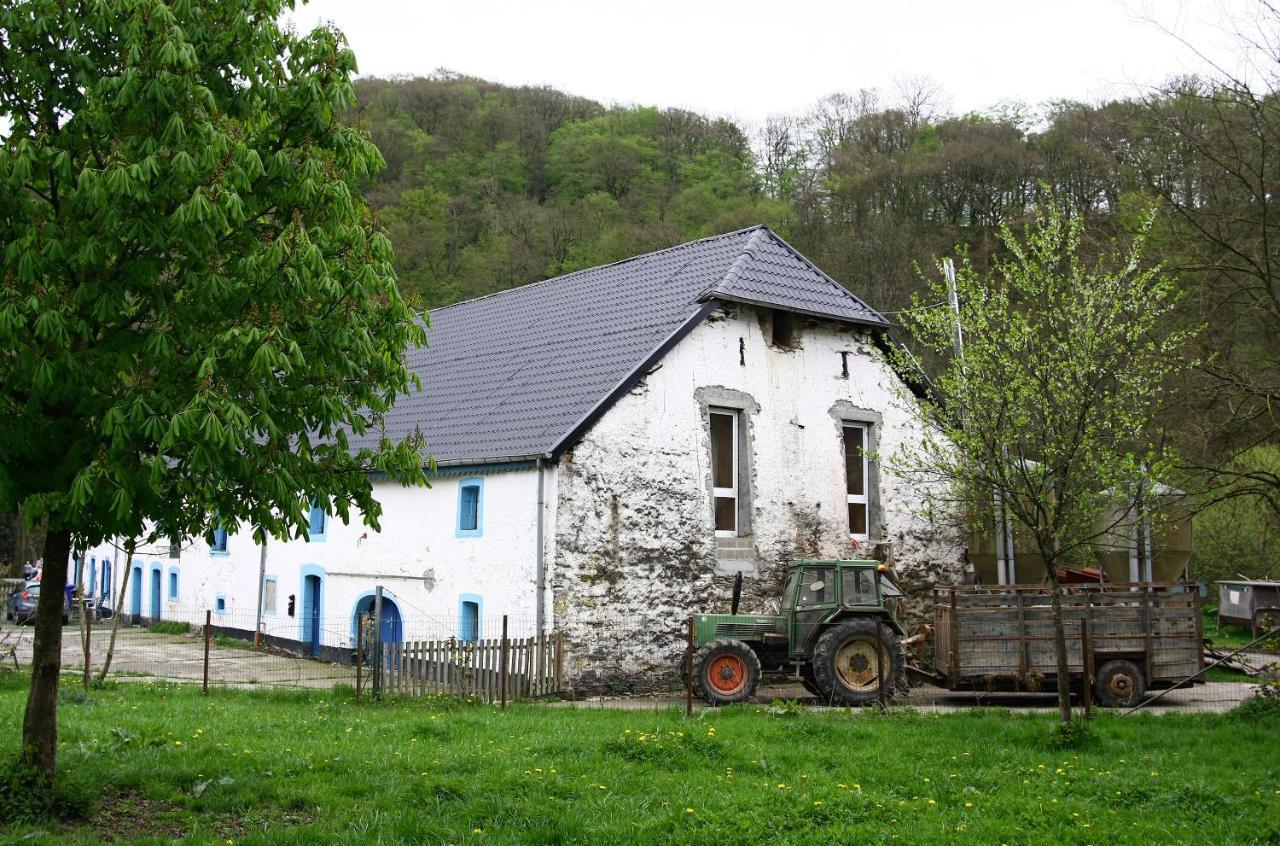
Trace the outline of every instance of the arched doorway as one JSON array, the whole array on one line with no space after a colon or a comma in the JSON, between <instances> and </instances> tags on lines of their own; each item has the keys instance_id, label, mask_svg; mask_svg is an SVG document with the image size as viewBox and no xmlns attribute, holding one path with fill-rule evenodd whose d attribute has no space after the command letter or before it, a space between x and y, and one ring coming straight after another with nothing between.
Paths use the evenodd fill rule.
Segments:
<instances>
[{"instance_id":1,"label":"arched doorway","mask_svg":"<svg viewBox=\"0 0 1280 846\"><path fill-rule=\"evenodd\" d=\"M139 564L132 569L130 590L131 596L130 611L132 618L132 622L136 625L140 623L142 608L142 568Z\"/></svg>"},{"instance_id":2,"label":"arched doorway","mask_svg":"<svg viewBox=\"0 0 1280 846\"><path fill-rule=\"evenodd\" d=\"M162 573L159 565L155 563L150 571L150 622L159 622L162 618Z\"/></svg>"},{"instance_id":3,"label":"arched doorway","mask_svg":"<svg viewBox=\"0 0 1280 846\"><path fill-rule=\"evenodd\" d=\"M403 641L404 632L403 619L401 612L395 599L384 592L382 602L381 640L385 643L399 643ZM373 592L368 592L360 597L356 604L352 619L352 630L354 634L362 616L373 614L376 597Z\"/></svg>"}]
</instances>

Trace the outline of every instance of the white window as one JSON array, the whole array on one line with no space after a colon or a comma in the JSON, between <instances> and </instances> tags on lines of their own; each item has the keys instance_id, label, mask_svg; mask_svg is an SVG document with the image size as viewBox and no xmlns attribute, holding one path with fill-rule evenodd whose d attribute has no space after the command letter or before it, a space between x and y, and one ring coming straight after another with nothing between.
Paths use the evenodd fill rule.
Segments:
<instances>
[{"instance_id":1,"label":"white window","mask_svg":"<svg viewBox=\"0 0 1280 846\"><path fill-rule=\"evenodd\" d=\"M277 579L274 577L268 577L264 580L263 601L263 609L264 613L275 614L277 606Z\"/></svg>"},{"instance_id":2,"label":"white window","mask_svg":"<svg viewBox=\"0 0 1280 846\"><path fill-rule=\"evenodd\" d=\"M863 425L846 424L843 429L843 437L846 478L846 494L850 537L859 541L866 541L868 537L868 470L866 453L867 427Z\"/></svg>"},{"instance_id":3,"label":"white window","mask_svg":"<svg viewBox=\"0 0 1280 846\"><path fill-rule=\"evenodd\" d=\"M730 410L711 410L709 416L712 474L714 526L716 537L734 537L738 535L738 483L739 477L738 412Z\"/></svg>"}]
</instances>

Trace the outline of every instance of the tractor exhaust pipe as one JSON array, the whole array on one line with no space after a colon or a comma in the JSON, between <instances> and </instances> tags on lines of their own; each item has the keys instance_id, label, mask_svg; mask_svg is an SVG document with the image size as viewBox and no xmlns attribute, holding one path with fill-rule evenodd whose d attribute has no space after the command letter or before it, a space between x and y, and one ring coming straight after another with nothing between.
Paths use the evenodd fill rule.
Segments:
<instances>
[{"instance_id":1,"label":"tractor exhaust pipe","mask_svg":"<svg viewBox=\"0 0 1280 846\"><path fill-rule=\"evenodd\" d=\"M732 595L731 606L731 615L737 615L740 603L743 578L743 574L740 570L735 576Z\"/></svg>"}]
</instances>

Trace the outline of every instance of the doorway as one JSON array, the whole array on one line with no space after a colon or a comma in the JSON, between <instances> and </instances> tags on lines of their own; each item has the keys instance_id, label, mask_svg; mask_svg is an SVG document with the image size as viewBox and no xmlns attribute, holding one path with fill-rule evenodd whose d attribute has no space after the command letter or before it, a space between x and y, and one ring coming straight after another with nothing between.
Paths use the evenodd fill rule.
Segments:
<instances>
[{"instance_id":1,"label":"doorway","mask_svg":"<svg viewBox=\"0 0 1280 846\"><path fill-rule=\"evenodd\" d=\"M304 575L303 583L302 622L302 642L309 645L309 654L313 656L318 654L321 643L321 606L323 577L315 574Z\"/></svg>"}]
</instances>

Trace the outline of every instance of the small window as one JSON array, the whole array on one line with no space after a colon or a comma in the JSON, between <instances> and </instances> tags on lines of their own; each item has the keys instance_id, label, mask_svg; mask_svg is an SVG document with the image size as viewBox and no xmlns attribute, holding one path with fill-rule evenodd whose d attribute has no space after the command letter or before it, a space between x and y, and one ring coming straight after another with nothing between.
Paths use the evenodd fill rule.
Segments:
<instances>
[{"instance_id":1,"label":"small window","mask_svg":"<svg viewBox=\"0 0 1280 846\"><path fill-rule=\"evenodd\" d=\"M786 349L796 349L796 330L795 317L790 311L774 310L772 314L772 325L771 340L773 345Z\"/></svg>"},{"instance_id":2,"label":"small window","mask_svg":"<svg viewBox=\"0 0 1280 846\"><path fill-rule=\"evenodd\" d=\"M309 513L308 530L309 539L313 541L318 541L323 540L326 532L327 524L327 516L324 509L318 500L313 500Z\"/></svg>"},{"instance_id":3,"label":"small window","mask_svg":"<svg viewBox=\"0 0 1280 846\"><path fill-rule=\"evenodd\" d=\"M179 596L179 576L177 570L170 570L168 574L168 597L170 601L176 601Z\"/></svg>"},{"instance_id":4,"label":"small window","mask_svg":"<svg viewBox=\"0 0 1280 846\"><path fill-rule=\"evenodd\" d=\"M465 600L461 601L461 614L459 632L460 639L466 642L474 642L478 639L480 624L480 607L478 601Z\"/></svg>"},{"instance_id":5,"label":"small window","mask_svg":"<svg viewBox=\"0 0 1280 846\"><path fill-rule=\"evenodd\" d=\"M713 500L714 528L717 536L734 537L738 535L738 488L739 466L738 432L739 416L736 411L722 410L712 410L709 414Z\"/></svg>"},{"instance_id":6,"label":"small window","mask_svg":"<svg viewBox=\"0 0 1280 846\"><path fill-rule=\"evenodd\" d=\"M263 609L264 613L275 614L277 607L277 579L274 577L267 577L264 582L263 593Z\"/></svg>"},{"instance_id":7,"label":"small window","mask_svg":"<svg viewBox=\"0 0 1280 846\"><path fill-rule=\"evenodd\" d=\"M483 513L483 480L479 478L460 479L457 527L456 533L457 537L477 537L482 535Z\"/></svg>"},{"instance_id":8,"label":"small window","mask_svg":"<svg viewBox=\"0 0 1280 846\"><path fill-rule=\"evenodd\" d=\"M222 595L217 595L215 601L215 612L221 614L226 612L226 598Z\"/></svg>"},{"instance_id":9,"label":"small window","mask_svg":"<svg viewBox=\"0 0 1280 846\"><path fill-rule=\"evenodd\" d=\"M807 567L802 570L799 588L799 596L797 607L801 608L829 604L834 602L835 596L835 586L832 582L835 571L831 568L815 568Z\"/></svg>"},{"instance_id":10,"label":"small window","mask_svg":"<svg viewBox=\"0 0 1280 846\"><path fill-rule=\"evenodd\" d=\"M874 574L870 569L858 568L845 568L842 573L842 600L844 605L877 605L877 600Z\"/></svg>"},{"instance_id":11,"label":"small window","mask_svg":"<svg viewBox=\"0 0 1280 846\"><path fill-rule=\"evenodd\" d=\"M849 532L851 538L858 540L866 540L868 536L868 471L866 453L867 426L858 425L846 425L843 429L843 441L846 477L846 492Z\"/></svg>"},{"instance_id":12,"label":"small window","mask_svg":"<svg viewBox=\"0 0 1280 846\"><path fill-rule=\"evenodd\" d=\"M225 554L228 550L228 533L225 526L219 525L213 529L211 534L210 547L212 553L219 554Z\"/></svg>"}]
</instances>

